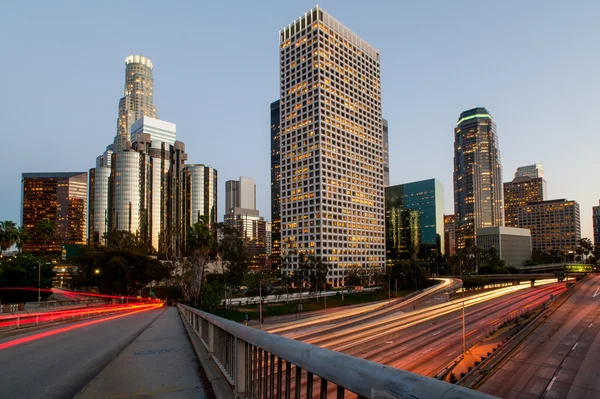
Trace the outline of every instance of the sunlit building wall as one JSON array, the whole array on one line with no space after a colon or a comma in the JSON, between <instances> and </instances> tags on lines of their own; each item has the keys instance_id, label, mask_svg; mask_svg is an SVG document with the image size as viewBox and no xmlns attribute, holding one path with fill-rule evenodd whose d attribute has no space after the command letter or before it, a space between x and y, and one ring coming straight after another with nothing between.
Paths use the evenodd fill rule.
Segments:
<instances>
[{"instance_id":1,"label":"sunlit building wall","mask_svg":"<svg viewBox=\"0 0 600 399\"><path fill-rule=\"evenodd\" d=\"M576 201L563 199L558 199L524 205L519 207L518 214L519 224L521 228L529 229L531 231L532 249L547 253L576 251L578 241L581 237L580 216L580 210L579 205Z\"/></svg>"},{"instance_id":2,"label":"sunlit building wall","mask_svg":"<svg viewBox=\"0 0 600 399\"><path fill-rule=\"evenodd\" d=\"M510 227L521 227L518 218L518 210L520 206L535 202L540 202L545 200L545 182L542 176L534 178L526 176L515 177L511 182L504 182L503 187L505 222L505 226Z\"/></svg>"},{"instance_id":3,"label":"sunlit building wall","mask_svg":"<svg viewBox=\"0 0 600 399\"><path fill-rule=\"evenodd\" d=\"M292 273L299 267L298 258L301 253L320 257L331 266L327 280L335 286L343 284L347 270L358 267L368 268L374 273L380 273L385 268L385 234L383 128L381 97L380 52L317 6L280 31L280 96L281 212L282 256L290 259L285 270Z\"/></svg>"},{"instance_id":4,"label":"sunlit building wall","mask_svg":"<svg viewBox=\"0 0 600 399\"><path fill-rule=\"evenodd\" d=\"M461 113L454 132L454 200L456 224L456 238L457 248L464 248L467 238L475 242L475 231L481 227L504 226L503 189L499 147L495 121L485 108L475 108Z\"/></svg>"},{"instance_id":5,"label":"sunlit building wall","mask_svg":"<svg viewBox=\"0 0 600 399\"><path fill-rule=\"evenodd\" d=\"M30 238L23 246L23 252L34 252L41 251L44 244L44 239L36 230L37 223L45 219L49 220L54 223L56 229L55 236L46 243L45 252L59 252L63 244L86 244L87 238L87 210L88 172L83 172L65 173L22 173L22 202L21 225L30 233Z\"/></svg>"}]
</instances>

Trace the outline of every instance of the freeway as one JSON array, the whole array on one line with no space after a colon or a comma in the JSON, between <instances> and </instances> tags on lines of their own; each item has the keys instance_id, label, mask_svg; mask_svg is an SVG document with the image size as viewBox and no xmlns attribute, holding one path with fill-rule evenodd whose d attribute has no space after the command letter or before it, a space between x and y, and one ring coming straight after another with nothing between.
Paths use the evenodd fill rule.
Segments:
<instances>
[{"instance_id":1,"label":"freeway","mask_svg":"<svg viewBox=\"0 0 600 399\"><path fill-rule=\"evenodd\" d=\"M600 361L600 280L598 275L582 284L564 304L560 307L517 348L504 363L491 374L480 386L478 390L506 398L600 398L600 381L598 377L598 367Z\"/></svg>"},{"instance_id":2,"label":"freeway","mask_svg":"<svg viewBox=\"0 0 600 399\"><path fill-rule=\"evenodd\" d=\"M334 320L329 324L313 324L297 328L279 326L276 331L288 337L406 370L429 376L433 376L462 352L462 325L461 318L462 300L460 299L412 311L401 310L393 306L377 311L377 314L363 314L358 317ZM551 283L547 280L546 284L531 288L526 284L507 287L466 296L464 300L467 338L469 345L475 343L500 324L509 316L526 308L532 309L565 290L564 284Z\"/></svg>"},{"instance_id":3,"label":"freeway","mask_svg":"<svg viewBox=\"0 0 600 399\"><path fill-rule=\"evenodd\" d=\"M1 396L8 398L72 398L108 364L158 317L163 313L164 309L150 309L105 316L28 332L0 339L0 378Z\"/></svg>"}]
</instances>

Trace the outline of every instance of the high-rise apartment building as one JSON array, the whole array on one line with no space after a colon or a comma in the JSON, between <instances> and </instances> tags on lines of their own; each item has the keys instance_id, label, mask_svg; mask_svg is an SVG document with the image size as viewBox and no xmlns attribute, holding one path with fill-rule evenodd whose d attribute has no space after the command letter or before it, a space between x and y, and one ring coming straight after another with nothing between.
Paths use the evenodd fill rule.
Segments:
<instances>
[{"instance_id":1,"label":"high-rise apartment building","mask_svg":"<svg viewBox=\"0 0 600 399\"><path fill-rule=\"evenodd\" d=\"M387 187L390 185L389 172L389 138L388 121L385 119L383 119L383 152L384 158L383 156L384 162L384 186Z\"/></svg>"},{"instance_id":2,"label":"high-rise apartment building","mask_svg":"<svg viewBox=\"0 0 600 399\"><path fill-rule=\"evenodd\" d=\"M518 213L519 227L531 230L532 249L547 253L575 251L577 247L577 242L581 238L580 221L580 210L579 205L576 201L563 199L552 200L528 204L519 207Z\"/></svg>"},{"instance_id":3,"label":"high-rise apartment building","mask_svg":"<svg viewBox=\"0 0 600 399\"><path fill-rule=\"evenodd\" d=\"M391 252L393 246L406 241L412 243L416 240L401 238L402 231L411 236L412 230L403 226L414 226L413 222L406 224L407 214L402 211L416 211L418 215L418 223L417 232L419 237L417 246L417 250L422 250L422 256L428 255L433 248L442 253L444 249L444 192L443 187L437 179L426 180L391 186L385 188L386 221L386 250L388 254L403 252L398 248ZM396 235L400 235L400 239L394 239ZM410 217L411 222L414 217Z\"/></svg>"},{"instance_id":4,"label":"high-rise apartment building","mask_svg":"<svg viewBox=\"0 0 600 399\"><path fill-rule=\"evenodd\" d=\"M256 184L254 179L241 176L239 180L230 180L226 182L226 212L228 213L233 212L234 208L256 209Z\"/></svg>"},{"instance_id":5,"label":"high-rise apartment building","mask_svg":"<svg viewBox=\"0 0 600 399\"><path fill-rule=\"evenodd\" d=\"M287 257L286 270L292 273L298 266L298 255L303 254L319 256L331 266L327 280L335 286L343 284L348 268L367 267L374 272L381 272L385 267L383 125L381 99L380 52L317 6L280 31L280 145L282 257Z\"/></svg>"},{"instance_id":6,"label":"high-rise apartment building","mask_svg":"<svg viewBox=\"0 0 600 399\"><path fill-rule=\"evenodd\" d=\"M457 248L463 248L467 239L475 241L475 230L484 227L503 226L504 222L502 171L500 160L500 154L495 122L489 112L484 108L475 108L461 113L454 132L455 137L454 148L454 190Z\"/></svg>"},{"instance_id":7,"label":"high-rise apartment building","mask_svg":"<svg viewBox=\"0 0 600 399\"><path fill-rule=\"evenodd\" d=\"M72 173L22 173L22 203L21 224L30 234L30 238L23 246L23 252L35 252L43 250L47 252L59 252L63 244L86 244L87 228L86 222L87 210L88 173L84 172L74 172ZM36 230L37 223L46 219L54 223L56 229L54 237L48 241L44 248L44 239Z\"/></svg>"},{"instance_id":8,"label":"high-rise apartment building","mask_svg":"<svg viewBox=\"0 0 600 399\"><path fill-rule=\"evenodd\" d=\"M270 104L270 112L271 158L271 251L271 257L273 270L281 266L281 215L280 210L281 206L280 199L280 166L281 160L280 155L280 99Z\"/></svg>"},{"instance_id":9,"label":"high-rise apartment building","mask_svg":"<svg viewBox=\"0 0 600 399\"><path fill-rule=\"evenodd\" d=\"M456 245L455 228L455 220L454 215L444 215L444 255L450 256L455 254Z\"/></svg>"},{"instance_id":10,"label":"high-rise apartment building","mask_svg":"<svg viewBox=\"0 0 600 399\"><path fill-rule=\"evenodd\" d=\"M516 177L510 182L505 182L503 186L505 221L505 226L510 227L521 227L518 218L518 213L519 207L531 203L545 201L545 180L541 177L534 178L527 176Z\"/></svg>"},{"instance_id":11,"label":"high-rise apartment building","mask_svg":"<svg viewBox=\"0 0 600 399\"><path fill-rule=\"evenodd\" d=\"M600 248L600 202L599 200L599 205L592 208L593 228L593 241L594 245L596 248Z\"/></svg>"}]
</instances>

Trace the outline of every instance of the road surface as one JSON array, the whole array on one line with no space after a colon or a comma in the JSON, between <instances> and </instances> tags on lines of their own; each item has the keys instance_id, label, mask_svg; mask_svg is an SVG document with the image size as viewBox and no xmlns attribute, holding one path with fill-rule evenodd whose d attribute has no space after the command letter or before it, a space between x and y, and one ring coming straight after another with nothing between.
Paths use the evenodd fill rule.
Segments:
<instances>
[{"instance_id":1,"label":"road surface","mask_svg":"<svg viewBox=\"0 0 600 399\"><path fill-rule=\"evenodd\" d=\"M155 321L164 314L167 308L163 308L125 314L112 315L51 327L1 339L0 344L0 398L73 398L112 361Z\"/></svg>"},{"instance_id":2,"label":"road surface","mask_svg":"<svg viewBox=\"0 0 600 399\"><path fill-rule=\"evenodd\" d=\"M505 363L481 384L477 390L505 398L600 398L600 381L598 367L600 363L600 276L596 276L579 287L568 300L521 344Z\"/></svg>"}]
</instances>

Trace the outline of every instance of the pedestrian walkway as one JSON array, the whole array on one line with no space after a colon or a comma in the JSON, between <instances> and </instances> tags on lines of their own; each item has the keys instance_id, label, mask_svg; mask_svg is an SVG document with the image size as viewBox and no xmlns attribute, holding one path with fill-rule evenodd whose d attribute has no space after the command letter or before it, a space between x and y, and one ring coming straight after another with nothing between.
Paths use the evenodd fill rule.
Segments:
<instances>
[{"instance_id":1,"label":"pedestrian walkway","mask_svg":"<svg viewBox=\"0 0 600 399\"><path fill-rule=\"evenodd\" d=\"M145 330L76 396L77 399L106 398L114 399L129 398L151 398L155 399L188 398L207 398L205 386L199 374L199 365L176 308L170 306Z\"/></svg>"}]
</instances>

